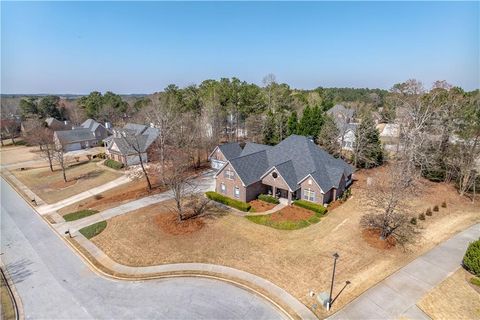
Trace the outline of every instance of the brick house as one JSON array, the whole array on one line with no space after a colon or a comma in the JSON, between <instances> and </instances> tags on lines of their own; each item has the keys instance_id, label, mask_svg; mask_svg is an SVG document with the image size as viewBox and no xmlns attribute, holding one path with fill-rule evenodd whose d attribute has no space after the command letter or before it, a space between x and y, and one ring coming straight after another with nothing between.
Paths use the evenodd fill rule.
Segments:
<instances>
[{"instance_id":1,"label":"brick house","mask_svg":"<svg viewBox=\"0 0 480 320\"><path fill-rule=\"evenodd\" d=\"M246 202L256 199L259 194L270 194L289 204L295 199L302 199L324 205L340 197L352 181L353 167L341 159L335 158L322 149L307 137L292 135L275 146L269 146L247 143L238 155L228 159L228 153L224 154L220 145L215 149L211 156L224 157L225 162L215 175L216 183L216 192L235 199ZM228 145L227 149L235 149Z\"/></svg>"},{"instance_id":2,"label":"brick house","mask_svg":"<svg viewBox=\"0 0 480 320\"><path fill-rule=\"evenodd\" d=\"M126 166L140 164L140 155L143 163L154 160L155 156L153 149L154 143L159 135L159 130L150 126L141 124L127 123L122 129L113 129L113 135L105 139L104 138L105 148L105 153L108 158L122 163Z\"/></svg>"},{"instance_id":3,"label":"brick house","mask_svg":"<svg viewBox=\"0 0 480 320\"><path fill-rule=\"evenodd\" d=\"M79 126L80 127L75 127L70 130L58 130L54 132L54 140L56 144L63 147L65 151L74 151L97 146L98 144L110 134L107 128L103 125L92 119L88 119ZM56 125L56 121L52 121L51 124Z\"/></svg>"}]
</instances>

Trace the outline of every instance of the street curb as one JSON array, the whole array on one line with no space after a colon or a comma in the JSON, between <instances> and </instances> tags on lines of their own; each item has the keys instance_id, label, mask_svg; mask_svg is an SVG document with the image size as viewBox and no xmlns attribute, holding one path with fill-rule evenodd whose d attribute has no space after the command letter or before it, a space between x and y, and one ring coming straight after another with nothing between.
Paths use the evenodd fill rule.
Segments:
<instances>
[{"instance_id":1,"label":"street curb","mask_svg":"<svg viewBox=\"0 0 480 320\"><path fill-rule=\"evenodd\" d=\"M24 310L23 306L22 301L8 272L8 271L2 261L0 259L0 271L6 283L7 288L10 296L11 296L13 302L15 314L15 319L17 320L21 320L25 319L24 314Z\"/></svg>"},{"instance_id":2,"label":"street curb","mask_svg":"<svg viewBox=\"0 0 480 320\"><path fill-rule=\"evenodd\" d=\"M274 305L277 309L281 311L291 319L318 319L318 317L309 309L298 300L282 289L269 281L260 277L250 274L255 277L279 288L286 294L290 296L304 308L302 315L292 309L293 312L288 311L272 298L248 285L228 278L226 276L213 273L209 274L207 272L201 273L197 270L183 270L181 274L177 273L168 273L142 277L120 277L109 274L100 269L82 252L63 236L59 234L55 228L47 221L45 216L41 215L32 204L26 201L32 208L43 220L52 231L60 238L81 257L89 268L98 275L110 280L129 281L136 281L160 279L179 277L200 277L214 279L226 282L251 292L265 299ZM5 178L2 174L2 178L23 198L26 199L18 190L9 179ZM240 270L234 269L238 271L249 274L250 273ZM165 264L164 266L170 266L173 264ZM290 310L291 308L287 302L286 304ZM113 271L106 267L102 264L107 270ZM210 265L214 267L218 265ZM266 288L265 291L270 292ZM84 248L87 252L89 251ZM104 254L106 257L110 258Z\"/></svg>"}]
</instances>

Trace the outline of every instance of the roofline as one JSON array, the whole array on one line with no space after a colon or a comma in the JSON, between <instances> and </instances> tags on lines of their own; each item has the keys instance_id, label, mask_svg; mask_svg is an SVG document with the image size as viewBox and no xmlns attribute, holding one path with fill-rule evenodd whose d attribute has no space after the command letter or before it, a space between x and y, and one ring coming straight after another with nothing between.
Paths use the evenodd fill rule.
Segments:
<instances>
[{"instance_id":1,"label":"roofline","mask_svg":"<svg viewBox=\"0 0 480 320\"><path fill-rule=\"evenodd\" d=\"M261 176L259 181L260 181L270 172L275 169L275 170L279 171L277 167L276 166L275 164L274 166L273 166L268 170L267 170L265 174ZM278 172L280 175L282 179L288 187L290 192L294 192L286 181L280 173L281 172ZM289 159L288 161L282 162L284 163L290 161Z\"/></svg>"},{"instance_id":2,"label":"roofline","mask_svg":"<svg viewBox=\"0 0 480 320\"><path fill-rule=\"evenodd\" d=\"M224 165L220 168L214 176L216 178L223 169L229 164L230 164L232 168L235 172L237 176L238 176L242 183L243 188L244 187L248 187L249 185L248 186L244 183L242 179L234 167L230 162L231 161L226 161Z\"/></svg>"},{"instance_id":3,"label":"roofline","mask_svg":"<svg viewBox=\"0 0 480 320\"><path fill-rule=\"evenodd\" d=\"M211 157L216 150L219 149L219 145L217 145L209 155L208 158L209 161ZM223 152L222 153L223 155Z\"/></svg>"},{"instance_id":4,"label":"roofline","mask_svg":"<svg viewBox=\"0 0 480 320\"><path fill-rule=\"evenodd\" d=\"M298 184L300 185L306 178L311 177L312 179L318 187L319 187L322 194L325 194L325 192L321 187L316 180L311 174L310 172L309 174L299 181ZM336 188L332 186L327 192L334 188Z\"/></svg>"}]
</instances>

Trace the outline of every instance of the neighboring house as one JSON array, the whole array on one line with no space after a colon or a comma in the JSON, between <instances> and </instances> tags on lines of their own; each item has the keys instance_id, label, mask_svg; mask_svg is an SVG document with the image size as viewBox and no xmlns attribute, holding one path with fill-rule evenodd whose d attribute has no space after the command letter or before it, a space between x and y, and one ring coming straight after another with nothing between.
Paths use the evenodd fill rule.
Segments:
<instances>
[{"instance_id":1,"label":"neighboring house","mask_svg":"<svg viewBox=\"0 0 480 320\"><path fill-rule=\"evenodd\" d=\"M72 127L69 121L61 121L51 117L45 119L45 122L48 128L52 129L54 131L67 130L72 129Z\"/></svg>"},{"instance_id":2,"label":"neighboring house","mask_svg":"<svg viewBox=\"0 0 480 320\"><path fill-rule=\"evenodd\" d=\"M326 113L332 117L339 131L339 136L338 140L341 145L343 150L352 151L354 147L355 141L355 135L358 124L353 122L355 115L355 111L352 109L344 107L343 105L337 104L333 108L329 109Z\"/></svg>"},{"instance_id":3,"label":"neighboring house","mask_svg":"<svg viewBox=\"0 0 480 320\"><path fill-rule=\"evenodd\" d=\"M103 125L92 119L88 119L79 127L75 127L70 130L58 130L54 132L54 140L57 145L62 145L65 151L73 151L97 146L99 143L109 135L109 131ZM52 121L53 126L58 124L54 121Z\"/></svg>"},{"instance_id":4,"label":"neighboring house","mask_svg":"<svg viewBox=\"0 0 480 320\"><path fill-rule=\"evenodd\" d=\"M342 160L335 158L319 147L311 140L303 136L292 135L273 147L253 144L247 149L248 143L238 156L228 159L216 174L216 192L235 199L246 202L256 199L259 194L272 194L290 204L293 199L302 199L321 204L326 204L338 198L352 182L353 167ZM219 150L223 153L219 145L214 151ZM230 146L226 148L236 149L238 154L238 149Z\"/></svg>"},{"instance_id":5,"label":"neighboring house","mask_svg":"<svg viewBox=\"0 0 480 320\"><path fill-rule=\"evenodd\" d=\"M388 123L383 126L383 128L380 132L380 139L383 145L385 150L392 153L397 152L400 132L400 128L398 124L392 123ZM380 125L378 129L381 129Z\"/></svg>"},{"instance_id":6,"label":"neighboring house","mask_svg":"<svg viewBox=\"0 0 480 320\"><path fill-rule=\"evenodd\" d=\"M159 129L146 125L129 123L120 129L113 129L113 135L105 139L105 152L107 157L122 163L126 166L135 165L140 163L140 155L143 162L151 161L154 157L153 146L159 135Z\"/></svg>"},{"instance_id":7,"label":"neighboring house","mask_svg":"<svg viewBox=\"0 0 480 320\"><path fill-rule=\"evenodd\" d=\"M343 150L352 151L354 150L356 138L356 132L358 125L359 124L353 123L349 123L344 125L344 129L340 137L339 136L339 141L341 144Z\"/></svg>"}]
</instances>

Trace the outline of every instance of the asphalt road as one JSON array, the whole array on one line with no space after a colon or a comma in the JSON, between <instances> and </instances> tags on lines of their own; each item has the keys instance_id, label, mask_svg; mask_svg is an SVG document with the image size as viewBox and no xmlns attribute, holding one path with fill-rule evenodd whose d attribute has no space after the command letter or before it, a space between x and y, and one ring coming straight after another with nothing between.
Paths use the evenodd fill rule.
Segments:
<instances>
[{"instance_id":1,"label":"asphalt road","mask_svg":"<svg viewBox=\"0 0 480 320\"><path fill-rule=\"evenodd\" d=\"M283 319L288 318L266 300L247 291L224 282L205 278L178 278L144 281L116 281L99 276L90 270L85 264L46 224L2 178L1 181L1 258L11 276L22 302L26 319L82 319L86 318L105 319L130 319L134 318L163 319Z\"/></svg>"}]
</instances>

